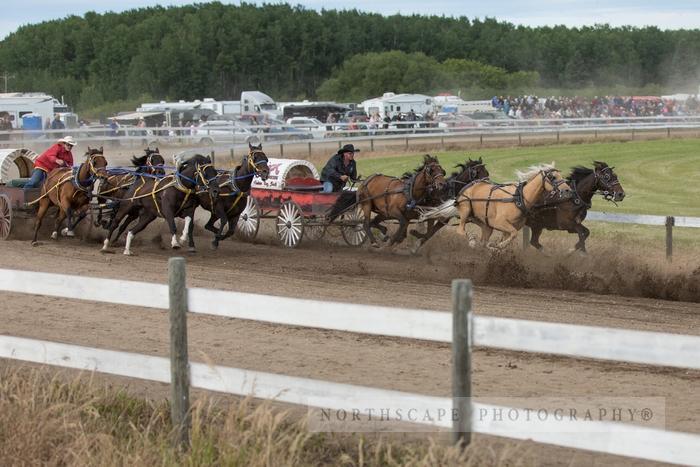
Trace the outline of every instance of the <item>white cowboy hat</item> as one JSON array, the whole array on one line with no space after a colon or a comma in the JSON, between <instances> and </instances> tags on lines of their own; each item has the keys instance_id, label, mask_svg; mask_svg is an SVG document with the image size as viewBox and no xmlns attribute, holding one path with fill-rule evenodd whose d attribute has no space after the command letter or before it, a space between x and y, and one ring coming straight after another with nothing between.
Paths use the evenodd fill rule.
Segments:
<instances>
[{"instance_id":1,"label":"white cowboy hat","mask_svg":"<svg viewBox=\"0 0 700 467\"><path fill-rule=\"evenodd\" d=\"M73 137L69 135L70 136L66 136L58 140L58 143L64 143L74 146L77 144Z\"/></svg>"}]
</instances>

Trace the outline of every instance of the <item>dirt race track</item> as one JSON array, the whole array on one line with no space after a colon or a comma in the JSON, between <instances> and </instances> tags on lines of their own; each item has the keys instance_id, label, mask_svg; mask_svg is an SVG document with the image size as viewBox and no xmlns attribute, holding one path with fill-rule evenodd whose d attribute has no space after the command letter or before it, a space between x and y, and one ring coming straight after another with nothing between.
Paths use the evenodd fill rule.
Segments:
<instances>
[{"instance_id":1,"label":"dirt race track","mask_svg":"<svg viewBox=\"0 0 700 467\"><path fill-rule=\"evenodd\" d=\"M404 251L358 249L342 246L335 237L291 250L274 245L268 233L255 244L226 241L216 253L208 249L208 237L197 237L199 250L196 255L187 255L188 285L314 299L444 310L450 310L450 278L474 277L477 284L473 298L476 314L673 333L700 334L700 303L607 294L556 289L514 287L528 262L543 261L540 256L509 265L509 256L502 259L504 271L520 271L515 279L503 273L505 287L494 277L500 264L483 258L483 252L440 252L439 245L449 245L449 234L438 240L437 246L413 257ZM450 346L442 344L264 324L195 314L189 317L190 356L196 360L262 371L441 396L450 395ZM700 372L492 350L475 349L473 383L476 397L594 396L641 397L666 397L666 426L671 430L700 433L700 400L697 396ZM4 334L165 356L168 351L168 325L165 311L17 294L2 293L0 333ZM118 247L115 254L101 254L97 243L83 243L76 239L47 242L33 249L26 239L0 242L0 267L165 283L167 279L167 260L171 255L152 233L135 245L137 257L124 257ZM697 290L698 274L694 273L675 286ZM604 457L585 458L598 463Z\"/></svg>"}]
</instances>

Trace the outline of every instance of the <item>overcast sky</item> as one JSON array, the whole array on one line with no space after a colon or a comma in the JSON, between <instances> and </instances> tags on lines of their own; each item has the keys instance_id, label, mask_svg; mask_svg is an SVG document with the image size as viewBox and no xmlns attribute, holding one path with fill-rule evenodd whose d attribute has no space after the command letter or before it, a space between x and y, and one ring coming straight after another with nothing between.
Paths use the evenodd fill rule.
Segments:
<instances>
[{"instance_id":1,"label":"overcast sky","mask_svg":"<svg viewBox=\"0 0 700 467\"><path fill-rule=\"evenodd\" d=\"M387 15L396 14L431 14L451 16L465 16L471 19L489 17L518 24L533 26L550 25L582 26L607 23L613 26L628 25L641 27L651 25L664 29L700 29L700 0L506 0L500 1L464 0L299 0L290 3L300 4L312 9L355 9ZM103 12L110 11L122 11L134 8L158 5L182 5L196 2L181 0L154 1L144 0L121 0L116 2L100 0L1 0L0 39L5 37L22 25L62 18L69 15L82 15L89 11ZM227 4L237 4L241 2L221 0ZM264 2L251 0L247 3L261 4ZM271 1L267 3L283 3Z\"/></svg>"}]
</instances>

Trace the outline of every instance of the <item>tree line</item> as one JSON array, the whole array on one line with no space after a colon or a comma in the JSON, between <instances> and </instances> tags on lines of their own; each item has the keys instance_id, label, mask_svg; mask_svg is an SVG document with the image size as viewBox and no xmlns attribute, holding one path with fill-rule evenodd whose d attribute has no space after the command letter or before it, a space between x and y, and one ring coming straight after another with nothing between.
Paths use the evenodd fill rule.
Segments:
<instances>
[{"instance_id":1,"label":"tree line","mask_svg":"<svg viewBox=\"0 0 700 467\"><path fill-rule=\"evenodd\" d=\"M157 99L191 99L205 97L237 100L242 90L260 89L278 99L318 98L355 101L386 92L429 92L467 90L470 96L486 98L492 93L517 92L535 86L564 89L615 86L640 87L652 85L697 91L700 62L700 30L663 31L653 26L646 28L598 26L575 28L561 26L530 28L490 19L449 18L442 16L384 16L352 10L325 10L321 12L283 4L258 6L243 3L239 6L215 2L181 7L153 7L106 14L91 13L22 27L0 42L0 69L16 75L9 87L19 91L46 91L79 108L95 107L110 102L148 96Z\"/></svg>"}]
</instances>

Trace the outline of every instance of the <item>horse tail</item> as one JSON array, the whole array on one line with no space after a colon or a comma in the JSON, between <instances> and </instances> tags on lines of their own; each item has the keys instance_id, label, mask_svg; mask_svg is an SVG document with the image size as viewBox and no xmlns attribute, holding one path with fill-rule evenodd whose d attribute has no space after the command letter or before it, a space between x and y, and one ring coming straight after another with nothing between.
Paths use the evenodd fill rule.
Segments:
<instances>
[{"instance_id":1,"label":"horse tail","mask_svg":"<svg viewBox=\"0 0 700 467\"><path fill-rule=\"evenodd\" d=\"M329 222L332 221L345 212L351 207L356 204L356 193L353 191L343 191L340 195L330 209L328 214L327 214Z\"/></svg>"}]
</instances>

